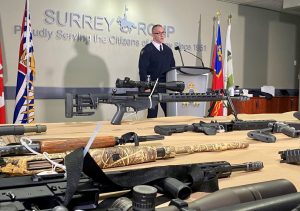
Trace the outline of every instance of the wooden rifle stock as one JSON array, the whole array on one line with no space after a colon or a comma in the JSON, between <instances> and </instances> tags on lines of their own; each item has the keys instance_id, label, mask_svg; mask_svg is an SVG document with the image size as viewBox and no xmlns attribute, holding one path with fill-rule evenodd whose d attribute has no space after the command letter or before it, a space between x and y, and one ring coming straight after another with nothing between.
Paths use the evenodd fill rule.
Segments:
<instances>
[{"instance_id":1,"label":"wooden rifle stock","mask_svg":"<svg viewBox=\"0 0 300 211\"><path fill-rule=\"evenodd\" d=\"M28 142L27 145L33 150L41 153L45 152L50 153L59 153L68 151L72 151L76 149L81 147L85 147L88 143L89 137L82 137L78 138L54 139L27 140L29 139L23 137L23 141ZM133 132L129 132L124 134L120 137L108 136L99 136L95 138L92 144L91 148L103 148L112 147L118 145L122 145L128 143L134 143L137 147L141 141L142 142L156 140L161 140L165 137L160 135L139 136ZM27 147L22 145L25 144L15 140L12 141L6 140L7 144L6 146L0 146L0 156L8 156L21 155L30 153ZM18 145L15 143L21 143Z\"/></svg>"},{"instance_id":2,"label":"wooden rifle stock","mask_svg":"<svg viewBox=\"0 0 300 211\"><path fill-rule=\"evenodd\" d=\"M81 147L85 147L89 139L89 137L79 137L81 138L77 138L57 139L41 140L38 142L40 145L40 151L41 153L45 152L50 153L56 153L65 152L66 150L71 151ZM100 137L96 137L91 146L91 148L101 148L112 147L116 145L117 145L117 138L113 136L98 136Z\"/></svg>"}]
</instances>

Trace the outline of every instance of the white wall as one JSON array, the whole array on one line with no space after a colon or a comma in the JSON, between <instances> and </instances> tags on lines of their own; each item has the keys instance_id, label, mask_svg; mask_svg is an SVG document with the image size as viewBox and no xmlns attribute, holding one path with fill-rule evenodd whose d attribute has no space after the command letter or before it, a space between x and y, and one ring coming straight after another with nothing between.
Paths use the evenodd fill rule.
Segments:
<instances>
[{"instance_id":1,"label":"white wall","mask_svg":"<svg viewBox=\"0 0 300 211\"><path fill-rule=\"evenodd\" d=\"M235 83L243 87L258 88L263 85L272 85L278 88L298 88L298 82L295 78L299 72L294 65L299 51L298 16L289 16L266 10L210 0L189 0L185 1L175 0L153 1L137 0L63 0L54 0L48 1L30 0L30 7L32 28L42 32L46 31L54 33L49 40L41 36L33 36L37 71L35 87L113 87L116 79L128 76L134 80L138 80L138 55L143 43L151 39L150 35L144 35L141 30L135 29L129 34L122 33L116 21L118 16L123 17L125 6L128 8L127 15L128 20L137 23L155 24L160 23L174 28L175 32L170 34L166 41L174 46L177 42L191 47L190 52L202 56L205 64L209 67L211 56L213 25L213 18L218 10L221 12L222 40L225 47L225 40L227 24L227 16L232 13L232 46ZM3 54L5 86L15 86L16 82L18 55L20 32L14 34L14 26L21 24L25 1L15 0L0 0L0 38ZM114 106L102 104L96 116L68 119L64 118L64 100L47 99L47 100L36 100L36 122L47 122L97 120L110 120L115 110ZM109 32L104 20L102 25L98 25L103 31L91 29L87 24L83 30L75 25L62 27L57 24L45 24L45 10L52 10L61 14L70 13L94 17L107 17L112 23ZM100 36L104 38L115 36L139 41L139 46L125 46L99 43L93 41L86 45L83 41L61 40L54 36L58 30L73 34L79 33L83 35ZM200 65L199 61L190 55L183 52L185 65ZM7 100L7 110L8 122L12 122L14 100ZM194 44L201 44L205 47L201 53L193 48ZM173 51L177 65L181 64L178 52ZM143 112L137 118L144 118L145 116Z\"/></svg>"}]
</instances>

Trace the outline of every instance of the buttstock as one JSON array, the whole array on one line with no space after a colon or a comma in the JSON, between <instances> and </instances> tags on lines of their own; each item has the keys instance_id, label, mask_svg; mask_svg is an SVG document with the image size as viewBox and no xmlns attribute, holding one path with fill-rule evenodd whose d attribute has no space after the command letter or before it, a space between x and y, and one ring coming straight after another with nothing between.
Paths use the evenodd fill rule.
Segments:
<instances>
[{"instance_id":1,"label":"buttstock","mask_svg":"<svg viewBox=\"0 0 300 211\"><path fill-rule=\"evenodd\" d=\"M78 138L59 139L41 140L40 143L40 148L41 152L54 153L58 153L62 152L71 151L81 147L85 147L89 139L89 137L82 137ZM91 148L102 148L111 147L116 145L116 138L113 136L98 136L100 137L96 137L92 145L91 144Z\"/></svg>"}]
</instances>

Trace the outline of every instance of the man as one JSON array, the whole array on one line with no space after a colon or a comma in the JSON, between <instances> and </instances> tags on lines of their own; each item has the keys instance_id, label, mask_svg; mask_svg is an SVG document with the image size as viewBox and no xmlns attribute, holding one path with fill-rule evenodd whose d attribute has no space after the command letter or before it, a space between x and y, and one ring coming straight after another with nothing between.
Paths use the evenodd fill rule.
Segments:
<instances>
[{"instance_id":1,"label":"man","mask_svg":"<svg viewBox=\"0 0 300 211\"><path fill-rule=\"evenodd\" d=\"M148 44L141 50L139 60L139 73L141 81L148 81L146 80L155 81L158 79L158 82L166 82L166 74L171 68L175 67L175 62L172 50L168 46L164 44L165 33L164 29L161 25L157 24L152 27L152 35L153 39L151 43ZM147 118L153 118L157 117L158 107L157 105L154 109L148 109L148 113ZM166 117L166 113L167 115L166 108L166 103L160 103L161 106ZM166 91L165 89L157 89L161 93ZM144 90L149 92L152 90Z\"/></svg>"}]
</instances>

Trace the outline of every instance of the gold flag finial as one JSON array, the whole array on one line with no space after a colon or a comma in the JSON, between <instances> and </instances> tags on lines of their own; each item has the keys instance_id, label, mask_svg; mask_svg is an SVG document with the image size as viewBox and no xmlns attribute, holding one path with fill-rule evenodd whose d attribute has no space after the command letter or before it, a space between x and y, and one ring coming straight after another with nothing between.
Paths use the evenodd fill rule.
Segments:
<instances>
[{"instance_id":1,"label":"gold flag finial","mask_svg":"<svg viewBox=\"0 0 300 211\"><path fill-rule=\"evenodd\" d=\"M220 19L221 14L220 11L217 11L216 16L217 16L217 20L221 20Z\"/></svg>"}]
</instances>

